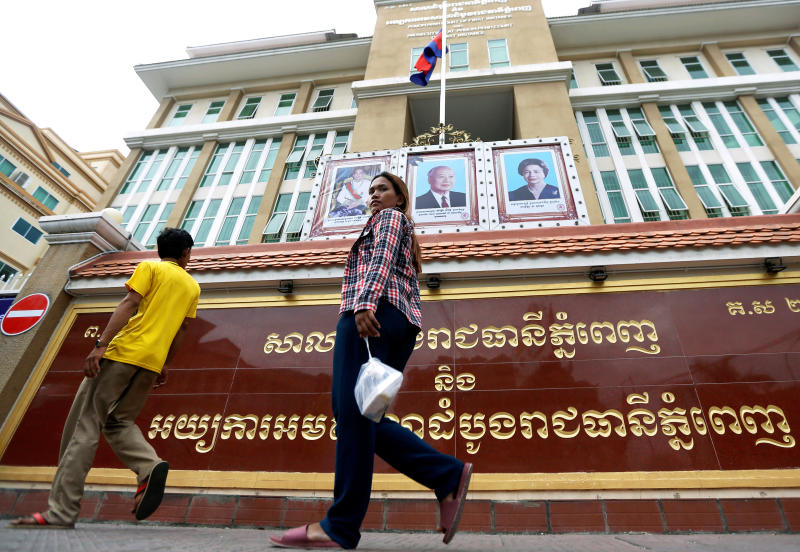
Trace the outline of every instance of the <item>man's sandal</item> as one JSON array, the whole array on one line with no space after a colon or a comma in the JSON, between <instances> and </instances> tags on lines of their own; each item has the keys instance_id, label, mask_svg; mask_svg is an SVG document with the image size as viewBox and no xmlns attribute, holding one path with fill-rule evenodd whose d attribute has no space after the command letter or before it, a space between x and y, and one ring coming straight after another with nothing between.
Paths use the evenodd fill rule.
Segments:
<instances>
[{"instance_id":1,"label":"man's sandal","mask_svg":"<svg viewBox=\"0 0 800 552\"><path fill-rule=\"evenodd\" d=\"M166 461L162 461L155 466L146 480L137 489L134 499L135 503L132 513L134 513L137 520L143 520L150 516L159 506L163 498L167 476L169 469L169 465Z\"/></svg>"},{"instance_id":2,"label":"man's sandal","mask_svg":"<svg viewBox=\"0 0 800 552\"><path fill-rule=\"evenodd\" d=\"M36 512L28 516L20 517L12 521L9 526L15 529L74 529L74 523L62 524L48 522L42 513Z\"/></svg>"}]
</instances>

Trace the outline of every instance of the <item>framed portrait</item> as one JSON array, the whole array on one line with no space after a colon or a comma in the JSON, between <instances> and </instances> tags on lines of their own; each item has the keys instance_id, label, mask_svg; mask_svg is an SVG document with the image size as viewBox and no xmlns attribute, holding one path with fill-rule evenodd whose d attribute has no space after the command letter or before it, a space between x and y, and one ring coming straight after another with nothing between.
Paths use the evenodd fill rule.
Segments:
<instances>
[{"instance_id":1,"label":"framed portrait","mask_svg":"<svg viewBox=\"0 0 800 552\"><path fill-rule=\"evenodd\" d=\"M321 176L315 184L310 204L314 205L308 237L339 236L360 232L371 214L368 208L368 190L373 177L383 171L390 170L391 154L363 156L326 160Z\"/></svg>"},{"instance_id":2,"label":"framed portrait","mask_svg":"<svg viewBox=\"0 0 800 552\"><path fill-rule=\"evenodd\" d=\"M456 149L445 146L440 150L431 152L428 146L425 151L415 151L413 147L407 155L406 170L406 180L411 196L413 220L420 233L452 231L466 227L479 225L479 198L476 175L477 168L475 147Z\"/></svg>"},{"instance_id":3,"label":"framed portrait","mask_svg":"<svg viewBox=\"0 0 800 552\"><path fill-rule=\"evenodd\" d=\"M489 194L494 203L492 210L497 213L492 226L501 229L511 226L527 227L544 226L556 226L564 224L588 224L588 218L567 137L547 139L537 139L534 144L502 143L491 148L491 160L494 171L495 187Z\"/></svg>"}]
</instances>

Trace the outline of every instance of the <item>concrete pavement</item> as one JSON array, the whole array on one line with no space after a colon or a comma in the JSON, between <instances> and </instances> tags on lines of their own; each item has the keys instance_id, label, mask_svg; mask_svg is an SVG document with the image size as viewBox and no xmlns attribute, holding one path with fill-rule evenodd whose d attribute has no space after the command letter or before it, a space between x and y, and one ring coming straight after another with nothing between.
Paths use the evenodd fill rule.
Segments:
<instances>
[{"instance_id":1,"label":"concrete pavement","mask_svg":"<svg viewBox=\"0 0 800 552\"><path fill-rule=\"evenodd\" d=\"M448 551L593 552L792 552L800 551L800 534L760 533L668 535L652 534L572 534L560 535L459 533L450 545L444 545L439 534L419 532L365 532L358 551L401 551L405 552ZM9 528L7 519L0 522L0 551L61 552L164 552L175 551L244 552L282 549L271 547L268 536L280 532L273 530L158 525L150 524L78 523L75 530L26 530Z\"/></svg>"}]
</instances>

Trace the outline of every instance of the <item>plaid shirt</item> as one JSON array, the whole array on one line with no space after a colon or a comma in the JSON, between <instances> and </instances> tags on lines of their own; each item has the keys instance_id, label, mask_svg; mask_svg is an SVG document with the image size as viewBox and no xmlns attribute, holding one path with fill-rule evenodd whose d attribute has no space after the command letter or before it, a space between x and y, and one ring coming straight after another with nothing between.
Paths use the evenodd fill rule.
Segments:
<instances>
[{"instance_id":1,"label":"plaid shirt","mask_svg":"<svg viewBox=\"0 0 800 552\"><path fill-rule=\"evenodd\" d=\"M343 279L340 313L351 310L357 312L364 310L376 311L379 300L385 298L405 315L411 324L421 328L421 311L418 280L413 264L413 254L411 238L413 225L399 209L383 209L370 218L349 253Z\"/></svg>"}]
</instances>

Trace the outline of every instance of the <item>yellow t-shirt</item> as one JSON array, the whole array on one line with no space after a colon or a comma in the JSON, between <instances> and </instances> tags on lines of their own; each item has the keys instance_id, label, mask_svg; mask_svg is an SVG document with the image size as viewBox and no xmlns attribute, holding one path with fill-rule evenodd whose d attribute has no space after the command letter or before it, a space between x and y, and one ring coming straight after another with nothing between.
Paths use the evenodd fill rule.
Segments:
<instances>
[{"instance_id":1,"label":"yellow t-shirt","mask_svg":"<svg viewBox=\"0 0 800 552\"><path fill-rule=\"evenodd\" d=\"M103 358L138 366L155 372L160 373L172 342L185 317L195 318L200 290L199 284L182 268L173 261L144 261L137 266L132 276L126 283L126 288L143 295L137 312L111 341Z\"/></svg>"}]
</instances>

